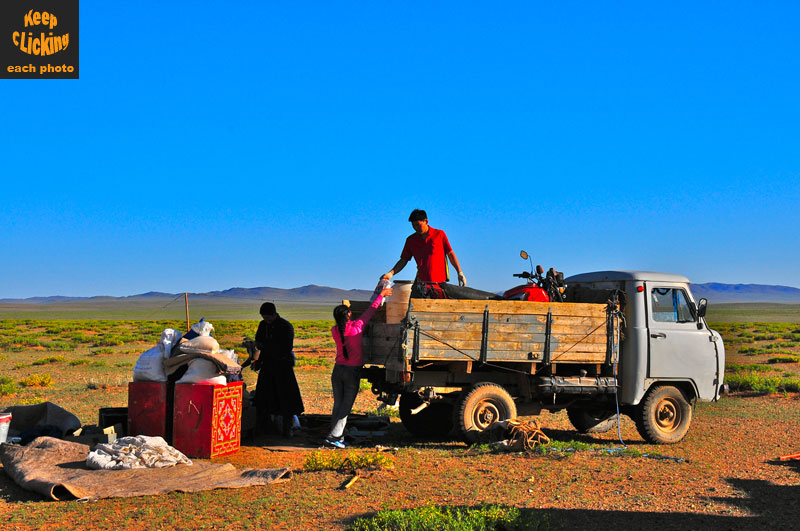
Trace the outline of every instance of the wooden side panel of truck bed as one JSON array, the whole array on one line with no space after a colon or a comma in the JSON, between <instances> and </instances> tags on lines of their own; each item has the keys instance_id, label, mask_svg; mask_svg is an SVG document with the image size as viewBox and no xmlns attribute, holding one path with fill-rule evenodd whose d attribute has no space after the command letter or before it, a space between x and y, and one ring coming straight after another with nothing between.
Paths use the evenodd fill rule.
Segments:
<instances>
[{"instance_id":1,"label":"wooden side panel of truck bed","mask_svg":"<svg viewBox=\"0 0 800 531\"><path fill-rule=\"evenodd\" d=\"M607 351L607 317L605 305L580 303L547 303L520 301L491 301L412 299L409 317L419 322L419 360L476 360L480 359L484 311L488 308L487 361L544 361L548 310L551 316L550 337L550 361L556 363L604 363ZM414 339L410 333L411 350Z\"/></svg>"},{"instance_id":2,"label":"wooden side panel of truck bed","mask_svg":"<svg viewBox=\"0 0 800 531\"><path fill-rule=\"evenodd\" d=\"M526 362L543 363L546 357L548 311L551 319L550 326L549 359L551 363L604 363L607 359L608 347L607 308L605 304L581 303L547 303L520 301L487 301L467 300L411 299L408 316L411 325L403 336L403 325L378 323L373 324L368 338L364 341L366 362L378 365L395 365L394 360L411 359L418 339L418 361L476 361L480 359L483 330L484 313L488 306L487 362ZM418 322L419 332L414 332Z\"/></svg>"}]
</instances>

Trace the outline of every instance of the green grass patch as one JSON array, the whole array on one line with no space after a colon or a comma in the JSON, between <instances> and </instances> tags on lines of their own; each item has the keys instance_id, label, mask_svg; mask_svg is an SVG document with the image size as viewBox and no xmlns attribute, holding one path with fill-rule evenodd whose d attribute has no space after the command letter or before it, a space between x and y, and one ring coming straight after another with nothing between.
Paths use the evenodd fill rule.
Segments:
<instances>
[{"instance_id":1,"label":"green grass patch","mask_svg":"<svg viewBox=\"0 0 800 531\"><path fill-rule=\"evenodd\" d=\"M127 385L128 381L128 377L119 377L105 376L98 379L90 378L86 384L85 388L88 390L104 390L122 387Z\"/></svg>"},{"instance_id":2,"label":"green grass patch","mask_svg":"<svg viewBox=\"0 0 800 531\"><path fill-rule=\"evenodd\" d=\"M768 344L763 347L769 349L780 349L791 348L795 347L799 344L791 341L784 342L780 342Z\"/></svg>"},{"instance_id":3,"label":"green grass patch","mask_svg":"<svg viewBox=\"0 0 800 531\"><path fill-rule=\"evenodd\" d=\"M726 373L756 372L770 372L774 369L758 364L742 364L730 363L725 365L725 369Z\"/></svg>"},{"instance_id":4,"label":"green grass patch","mask_svg":"<svg viewBox=\"0 0 800 531\"><path fill-rule=\"evenodd\" d=\"M50 356L38 359L31 363L33 366L37 366L55 363L62 362L66 360L65 356L61 355L53 355L55 356Z\"/></svg>"},{"instance_id":5,"label":"green grass patch","mask_svg":"<svg viewBox=\"0 0 800 531\"><path fill-rule=\"evenodd\" d=\"M795 354L793 351L782 349L765 348L757 347L747 347L739 350L739 353L750 356L761 355L771 355L780 354L791 355Z\"/></svg>"},{"instance_id":6,"label":"green grass patch","mask_svg":"<svg viewBox=\"0 0 800 531\"><path fill-rule=\"evenodd\" d=\"M53 380L51 376L46 373L41 374L32 374L24 378L18 382L20 386L27 387L48 387L53 385Z\"/></svg>"},{"instance_id":7,"label":"green grass patch","mask_svg":"<svg viewBox=\"0 0 800 531\"><path fill-rule=\"evenodd\" d=\"M334 321L316 320L310 321L302 321L294 324L296 339L313 339L315 338L329 336L331 327L333 326Z\"/></svg>"},{"instance_id":8,"label":"green grass patch","mask_svg":"<svg viewBox=\"0 0 800 531\"><path fill-rule=\"evenodd\" d=\"M766 362L770 364L785 363L795 363L800 362L800 356L791 356L786 355L782 356L771 357Z\"/></svg>"},{"instance_id":9,"label":"green grass patch","mask_svg":"<svg viewBox=\"0 0 800 531\"><path fill-rule=\"evenodd\" d=\"M428 506L404 510L387 510L381 511L372 516L357 518L347 530L352 531L416 531L439 530L462 531L487 531L546 530L553 529L546 514L502 505L491 504L471 507Z\"/></svg>"},{"instance_id":10,"label":"green grass patch","mask_svg":"<svg viewBox=\"0 0 800 531\"><path fill-rule=\"evenodd\" d=\"M303 466L305 471L335 470L342 471L352 471L360 469L376 470L383 469L390 469L394 468L395 459L393 455L381 452L370 453L344 452L333 450L317 450L311 452L307 455Z\"/></svg>"},{"instance_id":11,"label":"green grass patch","mask_svg":"<svg viewBox=\"0 0 800 531\"><path fill-rule=\"evenodd\" d=\"M78 366L99 367L103 367L107 366L106 362L101 360L91 360L84 358L78 358L80 359L71 360L69 363L70 366Z\"/></svg>"},{"instance_id":12,"label":"green grass patch","mask_svg":"<svg viewBox=\"0 0 800 531\"><path fill-rule=\"evenodd\" d=\"M66 341L53 341L49 342L41 343L41 345L52 351L71 351L75 350L76 346L74 343Z\"/></svg>"},{"instance_id":13,"label":"green grass patch","mask_svg":"<svg viewBox=\"0 0 800 531\"><path fill-rule=\"evenodd\" d=\"M9 377L5 376L0 376L0 396L4 396L12 394L16 391L16 385L13 380Z\"/></svg>"},{"instance_id":14,"label":"green grass patch","mask_svg":"<svg viewBox=\"0 0 800 531\"><path fill-rule=\"evenodd\" d=\"M374 416L396 418L400 418L399 412L399 408L395 407L389 407L385 408L374 408L366 410L361 412L368 416Z\"/></svg>"},{"instance_id":15,"label":"green grass patch","mask_svg":"<svg viewBox=\"0 0 800 531\"><path fill-rule=\"evenodd\" d=\"M296 361L296 367L312 366L317 367L330 367L332 364L332 360L324 358L316 357L299 357Z\"/></svg>"},{"instance_id":16,"label":"green grass patch","mask_svg":"<svg viewBox=\"0 0 800 531\"><path fill-rule=\"evenodd\" d=\"M737 373L726 375L725 381L733 391L739 391L752 392L758 394L772 394L782 392L800 392L800 378L794 377L767 376L750 372L744 373Z\"/></svg>"}]
</instances>

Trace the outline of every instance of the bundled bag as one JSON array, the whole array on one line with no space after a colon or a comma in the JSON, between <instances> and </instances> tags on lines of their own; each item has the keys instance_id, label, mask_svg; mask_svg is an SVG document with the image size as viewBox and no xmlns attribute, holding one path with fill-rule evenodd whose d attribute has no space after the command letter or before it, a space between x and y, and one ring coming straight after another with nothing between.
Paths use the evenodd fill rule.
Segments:
<instances>
[{"instance_id":1,"label":"bundled bag","mask_svg":"<svg viewBox=\"0 0 800 531\"><path fill-rule=\"evenodd\" d=\"M199 383L225 385L227 382L225 375L221 375L216 364L208 360L201 358L195 358L189 362L187 370L181 378L175 383Z\"/></svg>"},{"instance_id":2,"label":"bundled bag","mask_svg":"<svg viewBox=\"0 0 800 531\"><path fill-rule=\"evenodd\" d=\"M221 349L220 354L227 356L233 362L231 366L227 367L224 374L227 383L243 381L242 372L243 367L239 364L237 355L233 349Z\"/></svg>"},{"instance_id":3,"label":"bundled bag","mask_svg":"<svg viewBox=\"0 0 800 531\"><path fill-rule=\"evenodd\" d=\"M374 302L376 298L380 295L383 290L387 288L392 288L393 284L390 280L386 279L381 279L378 283L370 298L370 306ZM384 298L381 303L381 307L386 303L386 299Z\"/></svg>"},{"instance_id":4,"label":"bundled bag","mask_svg":"<svg viewBox=\"0 0 800 531\"><path fill-rule=\"evenodd\" d=\"M214 330L213 326L210 322L206 322L202 319L196 323L191 326L191 330L199 336L209 336Z\"/></svg>"},{"instance_id":5,"label":"bundled bag","mask_svg":"<svg viewBox=\"0 0 800 531\"><path fill-rule=\"evenodd\" d=\"M236 381L242 381L241 372L241 368L238 364L238 358L234 350L220 349L217 355L227 359L231 362L223 369L216 363L208 359L198 357L188 362L187 371L176 383L198 383L222 385Z\"/></svg>"},{"instance_id":6,"label":"bundled bag","mask_svg":"<svg viewBox=\"0 0 800 531\"><path fill-rule=\"evenodd\" d=\"M184 354L205 354L207 355L220 353L219 344L213 337L206 335L202 335L192 339L186 340L179 343L178 348L179 353Z\"/></svg>"},{"instance_id":7,"label":"bundled bag","mask_svg":"<svg viewBox=\"0 0 800 531\"><path fill-rule=\"evenodd\" d=\"M167 376L164 369L163 362L169 357L173 347L181 339L181 333L173 329L166 329L161 333L161 338L157 346L150 349L141 354L134 367L133 376L133 381L148 381L163 382L167 381Z\"/></svg>"}]
</instances>

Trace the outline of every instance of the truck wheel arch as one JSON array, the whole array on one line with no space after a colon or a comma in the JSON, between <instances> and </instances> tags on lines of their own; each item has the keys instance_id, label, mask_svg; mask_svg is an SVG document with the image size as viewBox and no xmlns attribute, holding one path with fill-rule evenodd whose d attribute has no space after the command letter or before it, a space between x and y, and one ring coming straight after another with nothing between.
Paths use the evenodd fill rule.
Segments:
<instances>
[{"instance_id":1,"label":"truck wheel arch","mask_svg":"<svg viewBox=\"0 0 800 531\"><path fill-rule=\"evenodd\" d=\"M642 401L647 397L647 395L657 387L664 386L671 386L680 390L688 402L693 405L697 399L698 395L698 390L696 384L691 380L651 380L640 396L632 405L636 406L640 406Z\"/></svg>"}]
</instances>

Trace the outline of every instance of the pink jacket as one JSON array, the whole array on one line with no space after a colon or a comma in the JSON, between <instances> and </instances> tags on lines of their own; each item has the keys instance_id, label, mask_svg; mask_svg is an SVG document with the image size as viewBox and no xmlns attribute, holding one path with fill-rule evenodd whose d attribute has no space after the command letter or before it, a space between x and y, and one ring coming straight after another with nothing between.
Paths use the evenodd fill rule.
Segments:
<instances>
[{"instance_id":1,"label":"pink jacket","mask_svg":"<svg viewBox=\"0 0 800 531\"><path fill-rule=\"evenodd\" d=\"M336 345L337 350L335 363L340 365L353 366L363 366L363 356L362 339L363 329L376 312L382 301L383 297L379 295L367 310L356 320L347 322L345 326L345 338L348 354L348 359L344 358L340 334L338 328L335 324L330 331Z\"/></svg>"}]
</instances>

